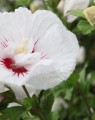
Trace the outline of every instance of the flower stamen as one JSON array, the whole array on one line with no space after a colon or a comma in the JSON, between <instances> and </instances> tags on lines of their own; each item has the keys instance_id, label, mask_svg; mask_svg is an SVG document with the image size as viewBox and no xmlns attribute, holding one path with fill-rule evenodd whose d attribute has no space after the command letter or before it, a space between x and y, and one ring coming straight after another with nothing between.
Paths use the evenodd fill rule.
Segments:
<instances>
[{"instance_id":1,"label":"flower stamen","mask_svg":"<svg viewBox=\"0 0 95 120\"><path fill-rule=\"evenodd\" d=\"M25 42L24 40L16 50L16 54L27 53L28 52L27 48L28 40L25 40Z\"/></svg>"}]
</instances>

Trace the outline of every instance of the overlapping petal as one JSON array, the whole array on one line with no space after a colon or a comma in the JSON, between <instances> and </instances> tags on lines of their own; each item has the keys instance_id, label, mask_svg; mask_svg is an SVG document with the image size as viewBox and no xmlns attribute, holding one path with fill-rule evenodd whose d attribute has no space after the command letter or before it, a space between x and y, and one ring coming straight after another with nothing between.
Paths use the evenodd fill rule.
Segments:
<instances>
[{"instance_id":1,"label":"overlapping petal","mask_svg":"<svg viewBox=\"0 0 95 120\"><path fill-rule=\"evenodd\" d=\"M41 52L39 53L44 53L44 55L47 55L43 57L48 58L47 60L43 60L38 63L32 70L30 80L26 81L30 84L31 84L37 88L42 89L46 89L54 86L57 85L64 80L66 80L70 74L71 74L75 67L77 55L78 55L79 48L76 36L74 34L67 30L63 28L62 30L59 25L55 25L51 27L50 27L42 38L40 38L36 47L36 50L39 51Z\"/></svg>"}]
</instances>

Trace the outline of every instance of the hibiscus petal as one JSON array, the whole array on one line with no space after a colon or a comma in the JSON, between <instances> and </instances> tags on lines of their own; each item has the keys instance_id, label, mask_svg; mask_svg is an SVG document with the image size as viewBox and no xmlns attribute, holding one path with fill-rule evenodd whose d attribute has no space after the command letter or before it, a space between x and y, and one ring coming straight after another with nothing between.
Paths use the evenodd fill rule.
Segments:
<instances>
[{"instance_id":1,"label":"hibiscus petal","mask_svg":"<svg viewBox=\"0 0 95 120\"><path fill-rule=\"evenodd\" d=\"M21 87L23 86L19 86L14 84L9 84L9 88L10 86L11 88L14 92L16 96L17 101L18 100L23 100L26 96L27 98L27 96L23 88ZM31 85L27 85L26 83L25 87L26 87L28 91L30 96L31 96L36 92L35 88Z\"/></svg>"},{"instance_id":2,"label":"hibiscus petal","mask_svg":"<svg viewBox=\"0 0 95 120\"><path fill-rule=\"evenodd\" d=\"M26 97L26 95L23 89L22 90L22 85L24 85L25 84L25 86L26 86L28 91L29 91L31 97L34 93L35 91L35 89L32 85L28 85L26 84L24 83L27 81L29 76L28 74L24 75L26 76L20 75L19 76L15 74L14 76L11 70L10 71L5 68L1 66L0 67L0 92L4 92L5 90L4 84L5 85L6 85L10 87L14 92L16 96L17 99L21 100Z\"/></svg>"},{"instance_id":3,"label":"hibiscus petal","mask_svg":"<svg viewBox=\"0 0 95 120\"><path fill-rule=\"evenodd\" d=\"M28 22L27 28L28 32L30 35L31 37L31 34L34 39L34 41L40 40L38 39L41 38L50 27L56 24L60 24L58 25L62 27L65 29L67 29L65 27L59 19L55 14L49 11L43 10L39 10L35 12L32 16L32 20L29 21L31 22Z\"/></svg>"},{"instance_id":4,"label":"hibiscus petal","mask_svg":"<svg viewBox=\"0 0 95 120\"><path fill-rule=\"evenodd\" d=\"M47 60L43 60L36 65L32 69L31 73L30 77L31 76L30 80L27 81L27 83L31 84L36 88L43 89L47 89L55 86L56 85L57 85L64 80L66 80L72 72L74 70L76 63L76 59L78 55L79 49L79 47L76 36L74 34L63 28L62 30L60 27L61 26L55 25L53 26L47 30L46 34L41 38L39 40L36 46L36 50L39 51L41 52L39 53L43 53L43 52L47 55L48 59Z\"/></svg>"},{"instance_id":5,"label":"hibiscus petal","mask_svg":"<svg viewBox=\"0 0 95 120\"><path fill-rule=\"evenodd\" d=\"M31 14L31 13L28 9L24 8L20 8L15 10L15 15L14 13L10 13L4 12L6 13L0 13L0 17L1 21L0 26L0 33L2 33L5 38L9 41L15 42L13 43L17 46L25 40L30 40L33 36L34 42L34 43L42 36L44 35L47 29L53 25L58 24L62 27L64 27L64 29L66 29L65 27L56 15L49 11L43 10L39 10L33 14Z\"/></svg>"},{"instance_id":6,"label":"hibiscus petal","mask_svg":"<svg viewBox=\"0 0 95 120\"><path fill-rule=\"evenodd\" d=\"M20 9L16 9L14 14L13 12L10 13L6 12L4 13L0 13L0 33L2 33L2 35L9 41L13 41L11 42L15 41L13 42L17 44L15 45L20 45L18 44L24 40L28 39L26 35L27 27L26 27L28 22L31 18L32 14L31 15L31 11L26 8L18 8Z\"/></svg>"},{"instance_id":7,"label":"hibiscus petal","mask_svg":"<svg viewBox=\"0 0 95 120\"><path fill-rule=\"evenodd\" d=\"M0 65L0 79L1 83L6 84L12 84L19 85L20 86L24 84L29 77L30 76L26 73L18 75L19 74L15 73L10 69L8 69L2 65ZM24 75L25 75L25 76L24 77Z\"/></svg>"},{"instance_id":8,"label":"hibiscus petal","mask_svg":"<svg viewBox=\"0 0 95 120\"><path fill-rule=\"evenodd\" d=\"M41 61L34 66L33 67L30 73L29 72L30 79L29 79L26 81L27 83L32 85L37 89L42 89L40 90L45 89L47 89L53 87L61 82L60 75L58 78L58 74L56 69L52 60L43 60Z\"/></svg>"}]
</instances>

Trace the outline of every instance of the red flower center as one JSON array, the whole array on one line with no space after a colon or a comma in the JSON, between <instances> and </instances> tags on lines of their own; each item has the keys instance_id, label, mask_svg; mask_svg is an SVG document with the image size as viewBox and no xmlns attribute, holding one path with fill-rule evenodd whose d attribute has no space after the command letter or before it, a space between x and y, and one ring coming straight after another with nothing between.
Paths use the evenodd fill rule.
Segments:
<instances>
[{"instance_id":1,"label":"red flower center","mask_svg":"<svg viewBox=\"0 0 95 120\"><path fill-rule=\"evenodd\" d=\"M15 73L13 74L18 74L18 77L21 73L23 76L25 72L26 74L28 70L23 67L16 66L14 61L10 58L4 58L6 59L2 59L1 62L3 63L4 67L8 68L6 69L10 69Z\"/></svg>"}]
</instances>

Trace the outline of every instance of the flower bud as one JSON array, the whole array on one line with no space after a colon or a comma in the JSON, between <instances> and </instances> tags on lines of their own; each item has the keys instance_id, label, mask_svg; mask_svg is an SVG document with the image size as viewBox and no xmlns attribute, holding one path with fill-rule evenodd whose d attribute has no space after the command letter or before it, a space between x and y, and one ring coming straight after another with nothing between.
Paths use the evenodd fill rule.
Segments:
<instances>
[{"instance_id":1,"label":"flower bud","mask_svg":"<svg viewBox=\"0 0 95 120\"><path fill-rule=\"evenodd\" d=\"M64 2L65 1L61 0L58 5L57 8L60 12L61 13L63 13L64 3Z\"/></svg>"},{"instance_id":2,"label":"flower bud","mask_svg":"<svg viewBox=\"0 0 95 120\"><path fill-rule=\"evenodd\" d=\"M91 6L91 7L86 8L83 12L85 16L89 23L93 26L95 25L95 6Z\"/></svg>"}]
</instances>

